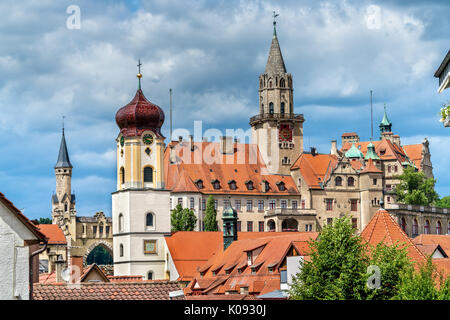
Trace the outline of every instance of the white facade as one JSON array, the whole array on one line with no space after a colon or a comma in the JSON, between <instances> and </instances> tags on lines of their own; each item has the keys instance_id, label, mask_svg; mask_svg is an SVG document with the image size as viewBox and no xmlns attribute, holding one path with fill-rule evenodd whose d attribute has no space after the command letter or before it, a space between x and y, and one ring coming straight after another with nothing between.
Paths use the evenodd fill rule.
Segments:
<instances>
[{"instance_id":1,"label":"white facade","mask_svg":"<svg viewBox=\"0 0 450 320\"><path fill-rule=\"evenodd\" d=\"M25 241L33 240L37 240L36 236L6 207L0 202L0 293L0 300L25 300L29 299L29 266L30 250Z\"/></svg>"},{"instance_id":2,"label":"white facade","mask_svg":"<svg viewBox=\"0 0 450 320\"><path fill-rule=\"evenodd\" d=\"M123 190L112 194L113 236L114 270L114 275L142 275L146 280L150 271L153 279L165 279L167 270L166 261L166 248L164 236L170 234L171 227L170 222L170 213L168 204L170 200L170 192L165 190L143 189L139 190ZM149 241L155 244L155 250L151 253L145 252L144 244ZM153 225L148 227L146 218L147 214L153 215Z\"/></svg>"}]
</instances>

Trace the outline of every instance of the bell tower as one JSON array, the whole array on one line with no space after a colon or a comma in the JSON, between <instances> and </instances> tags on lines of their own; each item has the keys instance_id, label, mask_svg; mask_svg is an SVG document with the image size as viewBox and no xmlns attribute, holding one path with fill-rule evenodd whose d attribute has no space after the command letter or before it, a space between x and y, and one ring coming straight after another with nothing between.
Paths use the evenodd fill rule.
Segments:
<instances>
[{"instance_id":1,"label":"bell tower","mask_svg":"<svg viewBox=\"0 0 450 320\"><path fill-rule=\"evenodd\" d=\"M273 31L273 35L267 63L264 73L259 76L259 114L250 119L250 124L252 128L252 143L257 144L270 173L290 174L290 167L303 151L303 126L304 118L302 114L294 114L293 95L293 82L292 75L287 72L276 33L276 23L275 19L278 15L274 11Z\"/></svg>"}]
</instances>

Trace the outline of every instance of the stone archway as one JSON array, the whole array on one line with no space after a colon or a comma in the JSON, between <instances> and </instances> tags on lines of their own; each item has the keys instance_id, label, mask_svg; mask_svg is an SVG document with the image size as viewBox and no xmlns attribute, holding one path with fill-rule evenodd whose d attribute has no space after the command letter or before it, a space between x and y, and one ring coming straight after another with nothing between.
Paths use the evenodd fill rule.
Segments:
<instances>
[{"instance_id":1,"label":"stone archway","mask_svg":"<svg viewBox=\"0 0 450 320\"><path fill-rule=\"evenodd\" d=\"M267 230L271 232L274 232L276 228L276 225L274 220L272 219L270 219L267 223Z\"/></svg>"},{"instance_id":2,"label":"stone archway","mask_svg":"<svg viewBox=\"0 0 450 320\"><path fill-rule=\"evenodd\" d=\"M86 251L83 256L83 265L87 265L87 259L89 255L96 247L100 246L103 247L113 258L113 249L112 244L107 241L101 240L100 240L91 244Z\"/></svg>"}]
</instances>

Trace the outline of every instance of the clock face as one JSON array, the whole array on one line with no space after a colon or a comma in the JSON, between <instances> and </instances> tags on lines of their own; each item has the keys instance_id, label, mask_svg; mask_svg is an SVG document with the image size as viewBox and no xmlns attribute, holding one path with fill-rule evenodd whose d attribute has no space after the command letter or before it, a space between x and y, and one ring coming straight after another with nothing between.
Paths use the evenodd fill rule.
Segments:
<instances>
[{"instance_id":1,"label":"clock face","mask_svg":"<svg viewBox=\"0 0 450 320\"><path fill-rule=\"evenodd\" d=\"M124 138L125 137L121 136L120 140L120 144L123 148L124 144Z\"/></svg>"},{"instance_id":2,"label":"clock face","mask_svg":"<svg viewBox=\"0 0 450 320\"><path fill-rule=\"evenodd\" d=\"M279 141L292 141L292 131L289 125L280 125L279 134Z\"/></svg>"},{"instance_id":3,"label":"clock face","mask_svg":"<svg viewBox=\"0 0 450 320\"><path fill-rule=\"evenodd\" d=\"M148 145L152 144L153 142L153 136L150 134L145 134L143 137L143 142Z\"/></svg>"}]
</instances>

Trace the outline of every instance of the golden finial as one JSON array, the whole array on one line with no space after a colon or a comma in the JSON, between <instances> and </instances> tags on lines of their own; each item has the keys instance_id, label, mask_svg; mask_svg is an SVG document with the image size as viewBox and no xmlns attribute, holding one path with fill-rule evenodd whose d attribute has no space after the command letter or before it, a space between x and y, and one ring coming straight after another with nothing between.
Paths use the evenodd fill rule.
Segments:
<instances>
[{"instance_id":1,"label":"golden finial","mask_svg":"<svg viewBox=\"0 0 450 320\"><path fill-rule=\"evenodd\" d=\"M138 72L137 77L139 80L139 89L141 89L141 80L142 76L141 72L140 68L141 70L141 65L142 65L140 60L139 58L139 62L138 65L137 65L139 69L139 74Z\"/></svg>"}]
</instances>

